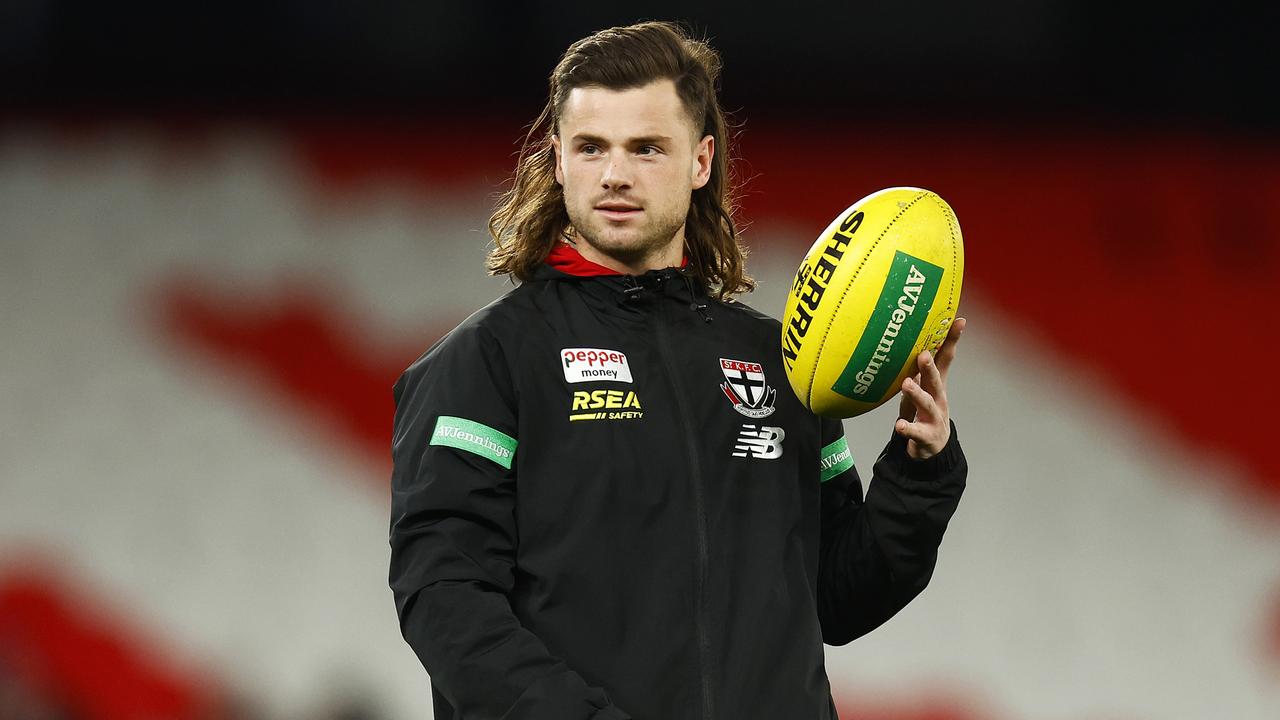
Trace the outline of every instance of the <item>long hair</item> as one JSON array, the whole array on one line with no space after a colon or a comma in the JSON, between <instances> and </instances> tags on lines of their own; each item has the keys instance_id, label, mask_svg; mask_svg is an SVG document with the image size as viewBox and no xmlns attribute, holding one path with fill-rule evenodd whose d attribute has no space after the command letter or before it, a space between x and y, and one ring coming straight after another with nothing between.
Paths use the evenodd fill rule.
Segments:
<instances>
[{"instance_id":1,"label":"long hair","mask_svg":"<svg viewBox=\"0 0 1280 720\"><path fill-rule=\"evenodd\" d=\"M715 93L721 65L718 53L705 42L693 39L674 23L652 21L599 31L570 45L550 75L548 101L525 137L512 187L502 195L487 225L494 244L485 264L492 275L507 274L526 281L570 227L562 189L555 179L555 157L550 138L557 133L565 103L574 87L601 87L612 90L634 89L665 78L673 81L682 104L704 136L712 135L715 147L709 181L693 192L685 226L685 249L690 273L709 287L716 288L721 299L754 289L754 282L745 272L745 250L739 243L734 217L738 193L730 174L730 142L726 120Z\"/></svg>"}]
</instances>

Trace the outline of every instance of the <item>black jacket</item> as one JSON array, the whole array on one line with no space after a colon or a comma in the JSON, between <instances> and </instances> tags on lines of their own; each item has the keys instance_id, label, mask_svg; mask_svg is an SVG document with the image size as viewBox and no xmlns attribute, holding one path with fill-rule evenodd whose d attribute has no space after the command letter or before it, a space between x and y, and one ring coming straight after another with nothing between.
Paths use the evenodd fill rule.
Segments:
<instances>
[{"instance_id":1,"label":"black jacket","mask_svg":"<svg viewBox=\"0 0 1280 720\"><path fill-rule=\"evenodd\" d=\"M395 383L390 580L404 636L430 675L437 719L816 720L835 717L821 645L842 645L882 624L922 590L933 572L939 543L964 487L967 468L954 428L947 448L925 462L909 459L903 438L894 435L876 462L866 501L839 422L815 417L798 402L782 372L779 322L738 303L711 300L684 272L672 268L639 276L576 276L543 265L538 275L467 319L412 364Z\"/></svg>"}]
</instances>

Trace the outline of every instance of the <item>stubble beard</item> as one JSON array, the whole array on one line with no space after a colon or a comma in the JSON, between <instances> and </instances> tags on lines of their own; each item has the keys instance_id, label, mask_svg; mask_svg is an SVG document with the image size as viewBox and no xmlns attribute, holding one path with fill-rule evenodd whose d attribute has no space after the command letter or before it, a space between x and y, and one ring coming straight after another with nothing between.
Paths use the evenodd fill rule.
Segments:
<instances>
[{"instance_id":1,"label":"stubble beard","mask_svg":"<svg viewBox=\"0 0 1280 720\"><path fill-rule=\"evenodd\" d=\"M609 221L594 217L595 209L587 208L587 218L575 211L568 212L575 239L580 239L598 252L624 265L633 266L642 264L652 256L662 253L685 223L684 214L655 217L648 227L630 228L609 227ZM622 228L628 237L618 238L612 233ZM646 208L643 214L648 215L650 210ZM634 236L638 230L641 234Z\"/></svg>"}]
</instances>

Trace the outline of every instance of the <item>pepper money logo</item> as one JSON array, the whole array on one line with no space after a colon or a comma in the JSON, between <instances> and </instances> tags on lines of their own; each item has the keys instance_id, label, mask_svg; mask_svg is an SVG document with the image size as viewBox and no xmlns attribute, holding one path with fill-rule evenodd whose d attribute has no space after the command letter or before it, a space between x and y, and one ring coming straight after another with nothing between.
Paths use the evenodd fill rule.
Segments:
<instances>
[{"instance_id":1,"label":"pepper money logo","mask_svg":"<svg viewBox=\"0 0 1280 720\"><path fill-rule=\"evenodd\" d=\"M614 350L591 348L565 348L559 352L566 382L573 383L599 381L634 382L625 354Z\"/></svg>"},{"instance_id":2,"label":"pepper money logo","mask_svg":"<svg viewBox=\"0 0 1280 720\"><path fill-rule=\"evenodd\" d=\"M720 367L726 380L720 387L736 410L747 417L758 419L771 415L775 409L776 389L769 387L761 364L752 362L720 358Z\"/></svg>"}]
</instances>

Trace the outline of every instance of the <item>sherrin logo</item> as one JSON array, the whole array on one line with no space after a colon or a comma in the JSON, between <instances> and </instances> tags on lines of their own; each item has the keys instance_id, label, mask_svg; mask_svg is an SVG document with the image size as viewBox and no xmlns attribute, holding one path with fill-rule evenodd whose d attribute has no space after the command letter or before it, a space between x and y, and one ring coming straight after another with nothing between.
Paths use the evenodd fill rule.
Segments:
<instances>
[{"instance_id":1,"label":"sherrin logo","mask_svg":"<svg viewBox=\"0 0 1280 720\"><path fill-rule=\"evenodd\" d=\"M576 383L596 381L610 381L632 383L633 379L625 354L612 350L593 348L566 348L559 351L566 381L570 383Z\"/></svg>"},{"instance_id":2,"label":"sherrin logo","mask_svg":"<svg viewBox=\"0 0 1280 720\"><path fill-rule=\"evenodd\" d=\"M814 265L803 263L797 274L791 293L799 299L792 315L789 319L782 347L784 360L789 370L793 367L815 313L820 305L829 283L864 217L862 210L851 214L842 221L837 231L831 235Z\"/></svg>"}]
</instances>

